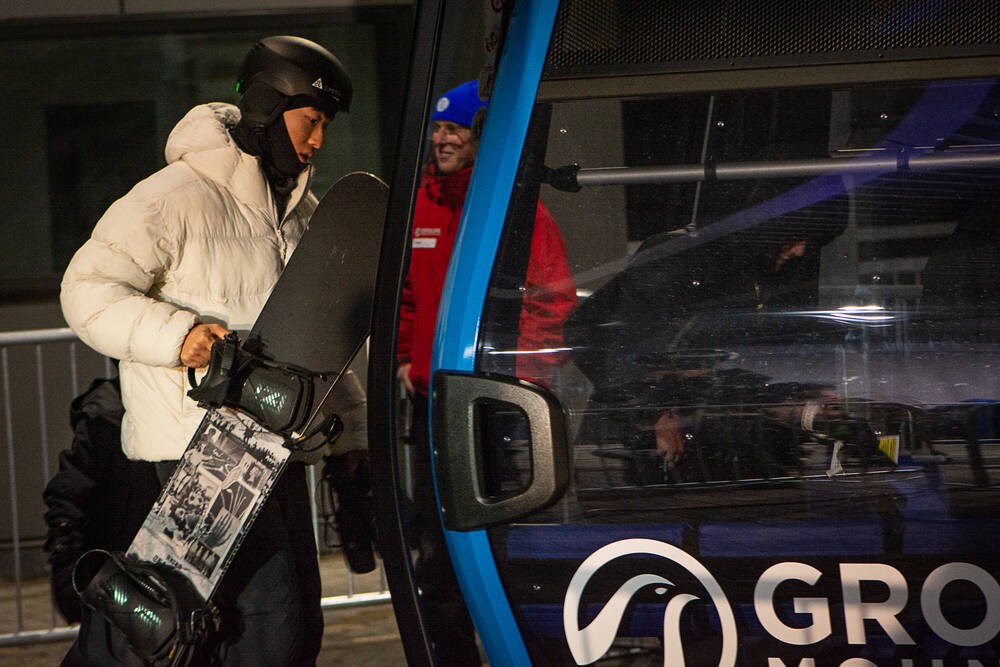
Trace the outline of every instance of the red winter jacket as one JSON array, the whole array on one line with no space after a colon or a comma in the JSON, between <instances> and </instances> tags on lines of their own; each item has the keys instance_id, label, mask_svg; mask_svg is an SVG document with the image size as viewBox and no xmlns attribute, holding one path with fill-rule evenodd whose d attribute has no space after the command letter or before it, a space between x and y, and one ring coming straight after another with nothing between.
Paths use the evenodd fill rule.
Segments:
<instances>
[{"instance_id":1,"label":"red winter jacket","mask_svg":"<svg viewBox=\"0 0 1000 667\"><path fill-rule=\"evenodd\" d=\"M398 363L411 363L410 378L418 392L426 397L429 388L431 355L438 310L444 282L471 173L471 167L449 174L438 174L433 164L424 168L422 183L417 195L414 216L411 258L405 282L400 317L397 356ZM566 261L564 244L559 230L547 209L539 202L537 209L528 267L525 278L517 350L545 350L563 347L563 324L577 304L574 284ZM519 378L545 385L553 367L566 361L562 352L539 354L518 354L516 372Z\"/></svg>"}]
</instances>

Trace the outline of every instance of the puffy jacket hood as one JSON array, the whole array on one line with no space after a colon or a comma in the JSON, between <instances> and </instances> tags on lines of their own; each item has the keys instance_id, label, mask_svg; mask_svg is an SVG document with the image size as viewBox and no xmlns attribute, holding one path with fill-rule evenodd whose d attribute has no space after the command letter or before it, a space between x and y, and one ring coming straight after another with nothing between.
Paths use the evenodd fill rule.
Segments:
<instances>
[{"instance_id":1,"label":"puffy jacket hood","mask_svg":"<svg viewBox=\"0 0 1000 667\"><path fill-rule=\"evenodd\" d=\"M241 193L241 198L260 208L271 206L267 183L261 177L259 158L242 152L228 131L240 121L240 110L233 105L222 103L209 103L194 107L178 123L168 137L165 149L165 156L168 163L183 162L202 177L213 182L226 189ZM307 169L292 197L297 198L307 183L311 173Z\"/></svg>"},{"instance_id":2,"label":"puffy jacket hood","mask_svg":"<svg viewBox=\"0 0 1000 667\"><path fill-rule=\"evenodd\" d=\"M168 164L208 150L235 146L235 142L229 134L228 130L239 122L240 113L237 107L223 103L209 103L194 107L181 119L169 134L165 148L165 156ZM220 173L225 173L219 165L213 171ZM206 122L213 118L215 122Z\"/></svg>"},{"instance_id":3,"label":"puffy jacket hood","mask_svg":"<svg viewBox=\"0 0 1000 667\"><path fill-rule=\"evenodd\" d=\"M185 336L197 322L216 322L233 329L250 329L305 229L317 202L308 189L311 171L304 171L280 216L257 158L239 149L228 128L239 120L239 110L233 105L213 103L198 106L189 111L170 134L165 151L168 165L137 184L105 212L88 241L75 254L63 276L61 302L65 320L88 346L120 361L122 395L126 410L122 424L123 446L128 457L154 461L178 459L205 412L185 395L189 385L178 358Z\"/></svg>"}]
</instances>

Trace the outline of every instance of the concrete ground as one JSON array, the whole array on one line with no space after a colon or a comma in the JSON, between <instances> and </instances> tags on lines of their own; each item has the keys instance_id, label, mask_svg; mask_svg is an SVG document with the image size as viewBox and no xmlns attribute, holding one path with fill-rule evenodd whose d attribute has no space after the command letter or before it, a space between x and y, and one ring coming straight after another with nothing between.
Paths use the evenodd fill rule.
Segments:
<instances>
[{"instance_id":1,"label":"concrete ground","mask_svg":"<svg viewBox=\"0 0 1000 667\"><path fill-rule=\"evenodd\" d=\"M387 601L359 606L349 606L326 609L324 613L326 623L322 650L317 663L317 667L343 667L359 665L393 666L406 664L391 604ZM17 631L20 619L21 633L38 633L64 624L58 616L54 617L49 597L49 582L44 578L23 582L20 612L16 599L14 585L0 581L0 634L6 635ZM340 596L381 590L384 585L378 572L354 577L350 583L341 555L337 552L320 558L324 596ZM46 667L59 665L71 642L67 640L40 641L14 646L0 645L0 667Z\"/></svg>"}]
</instances>

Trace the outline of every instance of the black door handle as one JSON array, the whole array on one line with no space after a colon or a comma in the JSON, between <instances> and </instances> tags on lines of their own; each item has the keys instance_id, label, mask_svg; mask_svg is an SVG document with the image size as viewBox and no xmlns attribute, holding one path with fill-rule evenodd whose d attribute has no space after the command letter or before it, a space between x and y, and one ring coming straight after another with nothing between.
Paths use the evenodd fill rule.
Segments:
<instances>
[{"instance_id":1,"label":"black door handle","mask_svg":"<svg viewBox=\"0 0 1000 667\"><path fill-rule=\"evenodd\" d=\"M558 400L544 388L509 377L489 377L462 373L439 371L433 377L433 441L438 491L445 528L452 530L474 530L515 520L551 505L563 495L569 483L570 454L567 442L565 415ZM512 410L520 411L527 423L530 443L531 476L526 486L507 496L495 497L487 493L484 447L502 446L485 438L482 425L487 410Z\"/></svg>"}]
</instances>

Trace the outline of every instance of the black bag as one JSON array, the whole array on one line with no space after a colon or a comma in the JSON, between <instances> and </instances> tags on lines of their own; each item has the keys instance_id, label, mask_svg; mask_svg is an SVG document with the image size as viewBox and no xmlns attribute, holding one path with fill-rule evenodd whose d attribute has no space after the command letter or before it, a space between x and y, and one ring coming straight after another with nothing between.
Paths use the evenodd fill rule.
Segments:
<instances>
[{"instance_id":1,"label":"black bag","mask_svg":"<svg viewBox=\"0 0 1000 667\"><path fill-rule=\"evenodd\" d=\"M304 426L312 409L315 374L307 370L266 360L252 354L241 347L236 333L230 333L212 346L208 369L200 384L195 385L193 369L189 369L189 378L193 387L187 394L204 408L233 407L247 413L269 430L287 437Z\"/></svg>"},{"instance_id":2,"label":"black bag","mask_svg":"<svg viewBox=\"0 0 1000 667\"><path fill-rule=\"evenodd\" d=\"M198 648L210 645L219 628L219 612L213 604L202 599L189 580L166 567L127 557L120 553L93 549L80 557L74 570L73 583L85 608L104 617L110 625L119 631L132 652L153 667L183 667L196 658ZM89 583L81 583L89 578Z\"/></svg>"}]
</instances>

